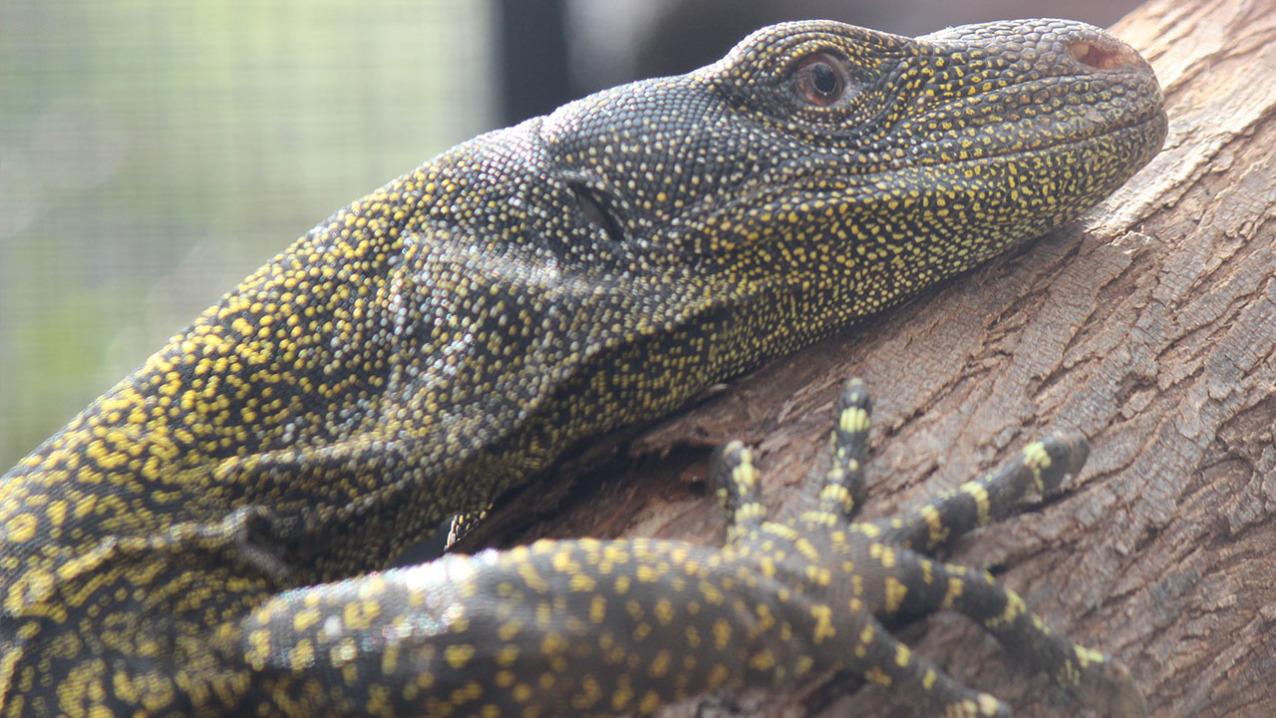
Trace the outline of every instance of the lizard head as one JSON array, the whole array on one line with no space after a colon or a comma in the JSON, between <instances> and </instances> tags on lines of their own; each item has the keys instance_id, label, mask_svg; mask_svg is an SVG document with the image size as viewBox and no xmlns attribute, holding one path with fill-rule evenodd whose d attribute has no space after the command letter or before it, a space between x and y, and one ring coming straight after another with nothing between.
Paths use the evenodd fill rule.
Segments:
<instances>
[{"instance_id":1,"label":"lizard head","mask_svg":"<svg viewBox=\"0 0 1276 718\"><path fill-rule=\"evenodd\" d=\"M692 277L721 277L728 286L748 292L782 283L816 288L822 300L840 303L842 316L860 316L973 266L1084 212L1129 178L1159 150L1167 130L1161 92L1151 68L1133 49L1099 29L1075 21L1035 20L964 26L913 39L827 21L788 23L765 28L744 39L721 61L684 76L646 81L609 90L565 106L541 121L538 130L557 191L576 198L562 201L582 240L562 250L565 256L586 246L596 267L600 247L628 271L693 266Z\"/></svg>"}]
</instances>

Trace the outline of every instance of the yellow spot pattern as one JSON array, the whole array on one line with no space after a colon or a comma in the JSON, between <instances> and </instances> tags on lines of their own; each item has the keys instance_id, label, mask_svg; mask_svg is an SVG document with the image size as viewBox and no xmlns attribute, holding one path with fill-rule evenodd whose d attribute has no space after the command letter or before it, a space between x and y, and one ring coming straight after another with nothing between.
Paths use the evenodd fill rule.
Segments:
<instances>
[{"instance_id":1,"label":"yellow spot pattern","mask_svg":"<svg viewBox=\"0 0 1276 718\"><path fill-rule=\"evenodd\" d=\"M940 677L913 680L917 664L877 622L905 605L996 616L986 624L1008 643L1061 645L1013 594L944 564L923 565L910 547L942 543L1000 516L983 481L960 487L977 507L973 519L939 500L894 522L850 524L851 492L831 487L809 521L766 522L753 452L742 447L730 481L739 495L728 547L721 550L666 541L553 541L389 571L393 557L453 516L478 518L499 495L552 468L569 449L611 430L665 416L713 385L884 309L1078 215L1123 182L1159 148L1166 127L1156 80L1131 50L1093 28L1063 21L1023 21L957 28L916 40L825 22L782 24L753 33L720 62L684 76L645 81L589 96L548 116L463 143L335 213L252 275L0 479L0 718L46 715L178 715L389 714L408 706L428 716L538 717L615 710L644 712L694 692L827 670L855 671L884 686L919 686L936 713L995 711L996 703ZM1027 449L1018 461L1037 486L1053 486L1077 457L1047 442ZM1070 647L1048 672L1086 690L1106 681L1102 655ZM834 418L847 431L868 431L868 409L857 406ZM841 456L830 482L859 471L865 457Z\"/></svg>"}]
</instances>

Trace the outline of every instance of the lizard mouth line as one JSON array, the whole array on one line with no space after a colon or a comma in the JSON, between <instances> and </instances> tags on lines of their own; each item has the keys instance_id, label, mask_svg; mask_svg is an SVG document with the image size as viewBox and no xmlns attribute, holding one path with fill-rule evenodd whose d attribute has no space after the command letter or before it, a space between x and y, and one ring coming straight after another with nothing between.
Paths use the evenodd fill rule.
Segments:
<instances>
[{"instance_id":1,"label":"lizard mouth line","mask_svg":"<svg viewBox=\"0 0 1276 718\"><path fill-rule=\"evenodd\" d=\"M1013 162L1017 159L1059 153L1068 149L1100 144L1106 139L1126 137L1114 140L1143 148L1150 155L1161 145L1154 137L1164 134L1165 115L1158 108L1128 123L1104 127L1099 131L1076 136L1066 141L1058 141L1037 147L999 152L992 151L967 159L942 161L938 159L929 162L917 161L884 167L876 171L862 174L844 174L819 168L789 175L778 190L774 186L742 195L733 202L716 205L704 212L689 211L683 218L683 231L696 231L702 227L716 224L721 217L740 217L741 208L758 208L775 204L783 196L804 195L803 202L820 198L829 202L851 204L861 200L878 201L886 198L873 191L881 178L895 176L900 173L938 167L951 169L945 176L957 176L975 174L961 169ZM820 183L840 180L852 185L840 190L818 187ZM696 254L694 250L669 250L670 255ZM1158 132L1151 129L1158 123L1162 126ZM671 242L672 246L682 246L681 242Z\"/></svg>"},{"instance_id":2,"label":"lizard mouth line","mask_svg":"<svg viewBox=\"0 0 1276 718\"><path fill-rule=\"evenodd\" d=\"M867 206L890 198L874 190L881 178L938 167L950 169L943 175L953 177L977 174L973 171L964 173L961 168L976 168L987 165L1013 163L1015 159L1059 153L1071 148L1099 145L1108 139L1140 148L1147 156L1135 166L1141 167L1160 147L1165 132L1166 118L1159 105L1150 106L1147 113L1132 113L1132 121L1116 125L1091 125L1098 132L1076 133L1073 138L1032 148L998 152L987 152L981 156L949 161L914 162L888 166L865 174L842 174L822 168L813 168L792 174L766 188L743 194L732 202L707 207L701 211L689 208L675 228L662 240L648 243L647 249L672 259L702 254L698 242L683 242L676 235L699 233L703 228L719 224L722 217L739 217L744 209L774 206L781 197L802 197L795 204L824 200L825 204L844 205L861 204ZM817 186L822 182L833 182L841 179L849 185L844 190ZM938 183L932 181L929 186L938 187Z\"/></svg>"},{"instance_id":3,"label":"lizard mouth line","mask_svg":"<svg viewBox=\"0 0 1276 718\"><path fill-rule=\"evenodd\" d=\"M911 167L929 167L959 165L974 161L1046 154L1088 144L1106 138L1130 133L1143 134L1150 140L1154 134L1163 136L1164 129L1155 133L1143 131L1158 123L1165 125L1165 116L1157 106L1145 114L1134 115L1119 123L1091 124L1060 138L1032 147L1020 149L1007 149L999 151L996 147L981 150L981 156L946 162L939 157L927 162L923 157L911 162L906 161L886 167L882 173L902 170ZM1143 142L1149 148L1161 146L1159 142ZM931 145L948 140L956 140L956 137L948 137L943 140L929 141ZM1015 122L1002 122L1006 126L1014 126ZM861 176L869 177L879 173Z\"/></svg>"},{"instance_id":4,"label":"lizard mouth line","mask_svg":"<svg viewBox=\"0 0 1276 718\"><path fill-rule=\"evenodd\" d=\"M1062 138L1043 147L1064 146L1128 129L1164 120L1164 106L1162 93L1155 84L1131 83L1113 83L1122 85L1133 97L1119 96L1110 103L1111 116L1082 125ZM989 96L1011 98L1023 95L1034 95L1041 92L1059 92L1061 87L1068 88L1073 85L1083 85L1075 91L1081 94L1088 91L1084 86L1090 78L1084 75L1063 75L1042 79L1018 81L996 90ZM957 100L940 103L928 108L918 116L919 120L926 118L940 119L960 115L968 106L966 97ZM974 126L983 131L1001 126L1013 127L1028 118L1013 120L997 120ZM1062 124L1057 120L1052 121L1051 114L1043 114L1038 118L1043 127L1049 124ZM1007 113L1021 109L1025 103L1014 104L1008 101L1001 104L1007 108ZM931 143L962 139L954 135L930 141ZM1077 108L1073 105L1058 112L1073 112Z\"/></svg>"}]
</instances>

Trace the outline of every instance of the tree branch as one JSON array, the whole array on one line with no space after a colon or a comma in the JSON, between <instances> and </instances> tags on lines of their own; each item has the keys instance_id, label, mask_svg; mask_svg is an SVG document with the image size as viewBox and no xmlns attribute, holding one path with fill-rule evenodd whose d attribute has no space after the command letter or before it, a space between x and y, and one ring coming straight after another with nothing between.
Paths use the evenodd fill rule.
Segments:
<instances>
[{"instance_id":1,"label":"tree branch","mask_svg":"<svg viewBox=\"0 0 1276 718\"><path fill-rule=\"evenodd\" d=\"M1153 0L1114 28L1151 60L1166 90L1171 124L1165 151L1125 187L1085 219L992 266L969 275L886 316L740 380L694 410L646 433L632 447L648 456L674 452L663 460L647 458L572 500L572 510L535 530L536 535L656 535L719 544L724 524L711 498L678 478L705 455L672 448L740 438L760 443L771 515L786 517L813 506L835 387L847 375L865 376L876 398L876 454L868 468L870 517L890 513L973 476L1054 427L1075 426L1092 438L1091 463L1077 480L1020 517L980 532L959 546L950 561L992 568L1059 632L1118 657L1130 667L1157 716L1267 716L1276 710L1276 683L1269 679L1276 650L1276 520L1276 455L1271 428L1276 417L1276 224L1276 9L1271 2ZM1075 716L1081 708L1009 661L997 644L958 617L940 616L905 632L922 653L961 680L997 694L1023 716ZM834 705L839 714L887 715L892 702L878 691L861 691ZM796 694L751 698L745 713L792 714Z\"/></svg>"}]
</instances>

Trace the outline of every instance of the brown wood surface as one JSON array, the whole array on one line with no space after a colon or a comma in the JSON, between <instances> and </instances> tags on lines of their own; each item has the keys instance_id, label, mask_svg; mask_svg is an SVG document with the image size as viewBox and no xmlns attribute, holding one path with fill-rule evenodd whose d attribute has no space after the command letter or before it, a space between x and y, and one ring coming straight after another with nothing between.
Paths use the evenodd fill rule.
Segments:
<instances>
[{"instance_id":1,"label":"brown wood surface","mask_svg":"<svg viewBox=\"0 0 1276 718\"><path fill-rule=\"evenodd\" d=\"M757 442L762 450L767 502L780 518L814 505L817 471L837 385L845 375L865 376L876 398L875 456L870 465L868 517L911 505L988 467L1052 427L1075 426L1093 439L1090 463L1078 479L1013 520L981 531L959 544L948 560L991 569L1054 627L1071 638L1115 655L1130 667L1157 716L1276 716L1276 467L1276 281L1276 15L1275 2L1153 0L1114 28L1152 62L1167 93L1170 130L1165 150L1122 190L1078 223L875 321L733 383L697 408L639 437L630 450L647 458L608 465L609 477L550 499L568 509L526 535L663 536L716 544L724 538L723 520L713 500L688 479L707 453L685 448L737 437ZM1019 716L1062 716L1082 713L1043 678L1012 664L994 641L959 616L942 615L905 630L902 636L956 677L1008 700ZM698 709L714 714L798 715L828 702L817 687L780 695L758 692L716 699ZM862 690L834 702L828 715L910 715L879 690ZM546 500L544 484L528 496Z\"/></svg>"}]
</instances>

